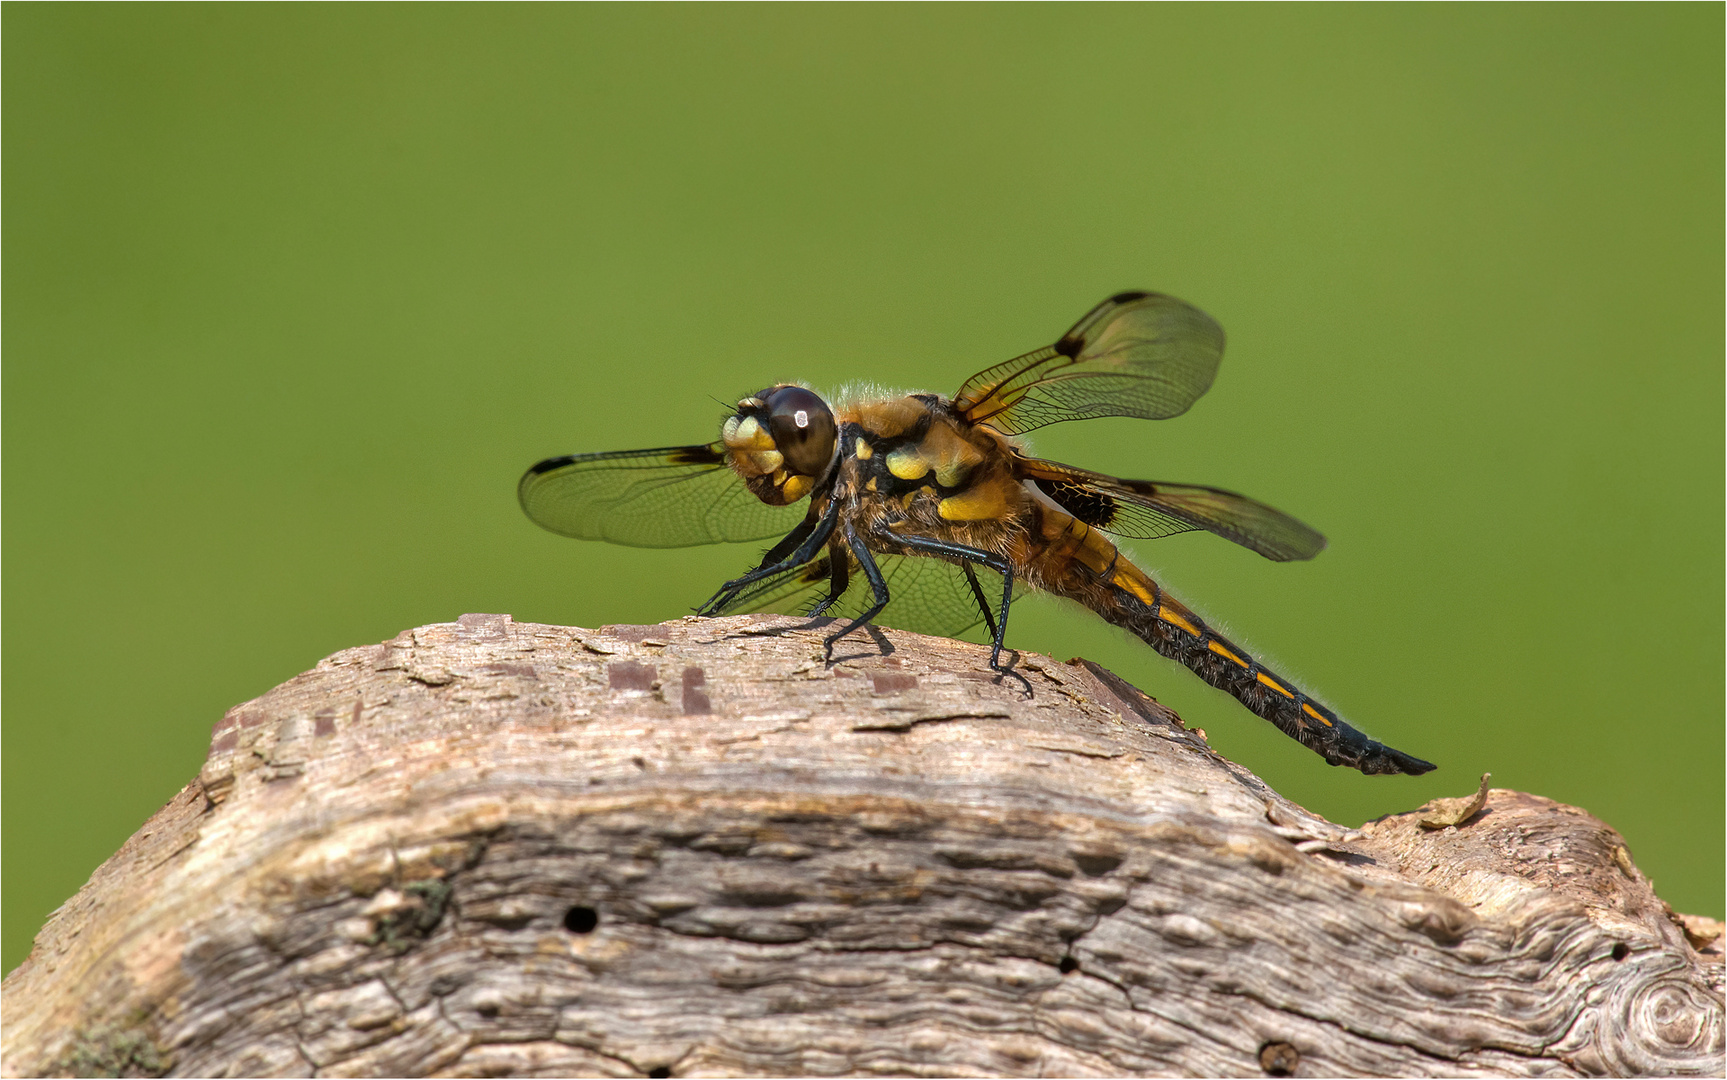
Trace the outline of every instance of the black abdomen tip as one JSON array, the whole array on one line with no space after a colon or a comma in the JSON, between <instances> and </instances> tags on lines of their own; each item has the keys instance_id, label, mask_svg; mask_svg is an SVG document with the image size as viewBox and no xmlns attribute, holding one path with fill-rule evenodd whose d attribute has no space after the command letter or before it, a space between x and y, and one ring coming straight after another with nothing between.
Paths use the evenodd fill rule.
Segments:
<instances>
[{"instance_id":1,"label":"black abdomen tip","mask_svg":"<svg viewBox=\"0 0 1727 1080\"><path fill-rule=\"evenodd\" d=\"M1420 775L1434 770L1436 765L1388 747L1379 746L1361 762L1361 771L1370 774L1395 774Z\"/></svg>"}]
</instances>

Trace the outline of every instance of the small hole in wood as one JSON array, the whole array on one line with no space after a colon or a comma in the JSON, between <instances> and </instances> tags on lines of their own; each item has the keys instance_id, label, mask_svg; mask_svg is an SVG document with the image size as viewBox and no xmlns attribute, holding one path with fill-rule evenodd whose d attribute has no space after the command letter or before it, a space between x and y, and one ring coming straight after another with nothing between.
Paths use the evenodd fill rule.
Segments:
<instances>
[{"instance_id":1,"label":"small hole in wood","mask_svg":"<svg viewBox=\"0 0 1727 1080\"><path fill-rule=\"evenodd\" d=\"M1299 1052L1288 1042L1272 1042L1264 1045L1260 1050L1259 1057L1262 1068L1268 1075L1281 1077L1293 1075L1300 1061Z\"/></svg>"},{"instance_id":2,"label":"small hole in wood","mask_svg":"<svg viewBox=\"0 0 1727 1080\"><path fill-rule=\"evenodd\" d=\"M1630 952L1629 946L1622 942L1614 945L1611 952L1612 959L1617 962L1625 960L1628 956Z\"/></svg>"},{"instance_id":3,"label":"small hole in wood","mask_svg":"<svg viewBox=\"0 0 1727 1080\"><path fill-rule=\"evenodd\" d=\"M597 926L599 919L597 911L589 907L577 906L569 909L564 916L563 923L565 929L572 933L579 934L586 934L592 932Z\"/></svg>"},{"instance_id":4,"label":"small hole in wood","mask_svg":"<svg viewBox=\"0 0 1727 1080\"><path fill-rule=\"evenodd\" d=\"M1058 967L1061 974L1066 975L1071 974L1079 970L1080 964L1078 960L1071 956L1065 956L1060 961Z\"/></svg>"},{"instance_id":5,"label":"small hole in wood","mask_svg":"<svg viewBox=\"0 0 1727 1080\"><path fill-rule=\"evenodd\" d=\"M651 1069L646 1075L654 1080L664 1080L672 1075L669 1067L662 1066Z\"/></svg>"}]
</instances>

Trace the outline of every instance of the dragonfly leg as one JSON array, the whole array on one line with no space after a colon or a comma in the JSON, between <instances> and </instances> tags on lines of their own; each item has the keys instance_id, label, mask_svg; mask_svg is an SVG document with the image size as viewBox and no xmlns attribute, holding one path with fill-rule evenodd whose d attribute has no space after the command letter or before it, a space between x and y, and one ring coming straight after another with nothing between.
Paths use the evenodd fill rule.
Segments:
<instances>
[{"instance_id":1,"label":"dragonfly leg","mask_svg":"<svg viewBox=\"0 0 1727 1080\"><path fill-rule=\"evenodd\" d=\"M993 611L983 592L970 562L965 562L961 564L968 585L986 624L986 628L992 639L996 636L997 625Z\"/></svg>"},{"instance_id":2,"label":"dragonfly leg","mask_svg":"<svg viewBox=\"0 0 1727 1080\"><path fill-rule=\"evenodd\" d=\"M843 527L846 542L859 563L872 591L872 603L860 616L824 640L825 651L830 655L835 644L853 631L868 623L889 603L890 595L885 580L872 554L848 521ZM832 596L822 606L832 602Z\"/></svg>"},{"instance_id":3,"label":"dragonfly leg","mask_svg":"<svg viewBox=\"0 0 1727 1080\"><path fill-rule=\"evenodd\" d=\"M784 559L799 547L812 533L820 520L815 514L809 514L790 532L765 553L756 570L766 568Z\"/></svg>"},{"instance_id":4,"label":"dragonfly leg","mask_svg":"<svg viewBox=\"0 0 1727 1080\"><path fill-rule=\"evenodd\" d=\"M830 547L830 582L828 595L808 612L809 617L820 617L835 603L842 597L849 587L849 561L845 551L835 544Z\"/></svg>"},{"instance_id":5,"label":"dragonfly leg","mask_svg":"<svg viewBox=\"0 0 1727 1080\"><path fill-rule=\"evenodd\" d=\"M1003 556L986 550L918 536L900 534L884 528L877 531L883 538L910 551L960 560L964 566L975 597L984 611L986 621L992 633L991 669L1003 671L999 658L1003 649L1010 605L1012 601L1014 576L1012 563ZM1003 576L1003 593L998 617L991 618L980 587L970 567L971 563L980 563Z\"/></svg>"},{"instance_id":6,"label":"dragonfly leg","mask_svg":"<svg viewBox=\"0 0 1727 1080\"><path fill-rule=\"evenodd\" d=\"M729 581L712 597L699 608L697 613L704 616L718 614L751 584L775 574L810 562L828 540L838 519L840 505L837 500L830 500L828 508L812 525L808 519L767 553L761 565L740 578ZM769 562L776 554L789 545L800 532L804 533L794 549L776 562Z\"/></svg>"}]
</instances>

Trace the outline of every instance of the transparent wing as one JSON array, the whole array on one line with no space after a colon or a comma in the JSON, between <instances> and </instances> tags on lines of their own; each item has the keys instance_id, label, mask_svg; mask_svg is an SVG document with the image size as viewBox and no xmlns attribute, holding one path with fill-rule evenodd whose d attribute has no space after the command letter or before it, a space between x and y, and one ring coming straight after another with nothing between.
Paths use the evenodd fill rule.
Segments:
<instances>
[{"instance_id":1,"label":"transparent wing","mask_svg":"<svg viewBox=\"0 0 1727 1080\"><path fill-rule=\"evenodd\" d=\"M1024 458L1017 460L1022 475L1035 481L1041 490L1079 520L1108 533L1131 538L1155 538L1202 528L1277 561L1306 560L1316 555L1327 545L1324 536L1300 521L1269 506L1233 492L1204 486L1121 479L1050 461Z\"/></svg>"},{"instance_id":2,"label":"transparent wing","mask_svg":"<svg viewBox=\"0 0 1727 1080\"><path fill-rule=\"evenodd\" d=\"M970 421L987 423L1004 434L1019 434L1056 422L1106 416L1164 419L1181 414L1212 385L1226 341L1221 326L1202 311L1176 298L1154 293L1130 292L1114 296L1089 312L1056 344L982 371L968 379L955 396L955 405Z\"/></svg>"},{"instance_id":3,"label":"transparent wing","mask_svg":"<svg viewBox=\"0 0 1727 1080\"><path fill-rule=\"evenodd\" d=\"M808 512L803 506L771 506L758 499L728 466L720 444L566 456L544 460L528 470L518 483L519 500L528 517L543 528L567 536L639 547L666 548L767 539L788 533Z\"/></svg>"},{"instance_id":4,"label":"transparent wing","mask_svg":"<svg viewBox=\"0 0 1727 1080\"><path fill-rule=\"evenodd\" d=\"M940 636L958 637L985 622L983 611L962 566L936 557L874 554L890 593L889 604L872 622L891 627ZM846 551L840 577L834 577L834 549L830 548L816 560L755 584L717 613L765 612L855 619L872 605L872 590L853 556ZM973 572L983 599L994 610L1001 600L1002 578L992 571L974 565ZM837 586L840 599L816 612Z\"/></svg>"}]
</instances>

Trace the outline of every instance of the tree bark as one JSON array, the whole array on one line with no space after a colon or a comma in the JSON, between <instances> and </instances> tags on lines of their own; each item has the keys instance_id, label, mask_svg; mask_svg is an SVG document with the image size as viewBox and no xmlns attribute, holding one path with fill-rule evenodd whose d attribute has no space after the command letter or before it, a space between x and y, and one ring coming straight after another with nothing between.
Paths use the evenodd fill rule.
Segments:
<instances>
[{"instance_id":1,"label":"tree bark","mask_svg":"<svg viewBox=\"0 0 1727 1080\"><path fill-rule=\"evenodd\" d=\"M1674 916L1635 867L1617 833L1581 810L1501 789L1461 825L1424 829L1417 811L1346 830L1284 800L1157 704L1098 666L1022 654L1015 679L990 672L982 646L885 630L855 637L824 664L819 630L796 618L750 617L583 630L474 615L338 654L220 720L203 770L48 921L29 959L5 980L1 1050L7 1075L843 1075L1719 1075L1723 1069L1723 960L1718 923Z\"/></svg>"}]
</instances>

